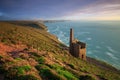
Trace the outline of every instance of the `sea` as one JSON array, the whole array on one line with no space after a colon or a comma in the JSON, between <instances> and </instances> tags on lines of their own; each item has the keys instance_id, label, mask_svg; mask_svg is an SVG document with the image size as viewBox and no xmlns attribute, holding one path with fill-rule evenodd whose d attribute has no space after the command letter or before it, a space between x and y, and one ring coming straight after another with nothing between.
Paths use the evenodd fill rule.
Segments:
<instances>
[{"instance_id":1,"label":"sea","mask_svg":"<svg viewBox=\"0 0 120 80\"><path fill-rule=\"evenodd\" d=\"M45 22L45 24L48 28L48 31L53 34L57 36L60 41L66 45L69 46L69 36L70 28L73 28L74 32L74 34L75 38L79 40L80 41L85 42L87 45L87 56L103 61L108 63L109 64L110 64L120 70L120 21L57 21L55 22Z\"/></svg>"}]
</instances>

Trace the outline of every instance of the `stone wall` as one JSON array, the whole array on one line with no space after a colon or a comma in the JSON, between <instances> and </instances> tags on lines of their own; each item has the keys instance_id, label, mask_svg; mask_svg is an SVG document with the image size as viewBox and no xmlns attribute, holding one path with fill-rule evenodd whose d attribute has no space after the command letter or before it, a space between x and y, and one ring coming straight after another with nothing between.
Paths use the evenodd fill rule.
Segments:
<instances>
[{"instance_id":1,"label":"stone wall","mask_svg":"<svg viewBox=\"0 0 120 80\"><path fill-rule=\"evenodd\" d=\"M80 58L84 60L86 60L86 48L83 48L78 51L80 51L79 54Z\"/></svg>"}]
</instances>

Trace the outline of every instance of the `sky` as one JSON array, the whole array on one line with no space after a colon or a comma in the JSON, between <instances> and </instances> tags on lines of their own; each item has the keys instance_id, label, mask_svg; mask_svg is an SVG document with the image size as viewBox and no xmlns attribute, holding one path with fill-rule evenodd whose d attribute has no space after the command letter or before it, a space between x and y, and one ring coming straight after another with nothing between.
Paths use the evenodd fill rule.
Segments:
<instances>
[{"instance_id":1,"label":"sky","mask_svg":"<svg viewBox=\"0 0 120 80\"><path fill-rule=\"evenodd\" d=\"M52 19L53 20L57 19L57 20L61 19L68 20L120 20L120 0L0 0L0 20L33 20L48 20Z\"/></svg>"}]
</instances>

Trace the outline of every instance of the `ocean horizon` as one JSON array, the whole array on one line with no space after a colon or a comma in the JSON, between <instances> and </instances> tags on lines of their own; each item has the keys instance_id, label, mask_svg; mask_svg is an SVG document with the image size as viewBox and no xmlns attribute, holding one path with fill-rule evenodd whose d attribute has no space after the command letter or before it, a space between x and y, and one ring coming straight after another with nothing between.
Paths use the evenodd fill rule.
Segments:
<instances>
[{"instance_id":1,"label":"ocean horizon","mask_svg":"<svg viewBox=\"0 0 120 80\"><path fill-rule=\"evenodd\" d=\"M48 31L53 34L57 36L60 41L66 45L69 46L69 34L70 28L73 28L74 32L74 34L75 38L79 40L80 41L85 42L87 45L87 56L90 57L106 62L109 64L110 64L120 70L120 52L119 54L120 50L120 42L119 44L120 38L119 36L120 32L120 21L63 21L61 22L47 22L44 24L48 27Z\"/></svg>"}]
</instances>

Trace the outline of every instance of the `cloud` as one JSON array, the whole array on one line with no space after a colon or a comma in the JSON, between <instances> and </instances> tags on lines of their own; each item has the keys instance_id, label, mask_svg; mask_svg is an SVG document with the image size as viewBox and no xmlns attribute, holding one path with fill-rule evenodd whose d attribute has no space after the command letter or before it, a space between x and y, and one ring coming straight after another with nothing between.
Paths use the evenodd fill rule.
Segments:
<instances>
[{"instance_id":1,"label":"cloud","mask_svg":"<svg viewBox=\"0 0 120 80\"><path fill-rule=\"evenodd\" d=\"M22 19L25 18L29 19L36 18L53 19L53 18L56 19L89 19L87 18L92 19L100 18L103 19L100 17L112 18L117 19L115 18L120 18L120 0L34 0L36 1L32 0L1 0L0 3L0 10L1 10L9 16L11 17L22 18ZM1 13L0 13L1 16L3 14Z\"/></svg>"},{"instance_id":2,"label":"cloud","mask_svg":"<svg viewBox=\"0 0 120 80\"><path fill-rule=\"evenodd\" d=\"M66 17L65 15L64 18L73 19L86 19L90 18L91 19L99 19L103 20L104 19L105 20L106 19L110 20L111 18L111 20L114 19L118 20L116 19L120 20L120 0L100 0L102 1L97 1L93 3L86 5L83 7L76 10L75 11L68 14L69 16Z\"/></svg>"},{"instance_id":3,"label":"cloud","mask_svg":"<svg viewBox=\"0 0 120 80\"><path fill-rule=\"evenodd\" d=\"M95 12L93 13L99 13L97 14L101 13L99 14L103 13L102 14L106 13L104 14L109 13L109 14L113 13L110 11L114 11L119 12L120 10L120 3L114 3L110 2L112 3L99 3L98 5L98 3L94 5L90 5L92 6L86 10L90 11L91 13ZM111 12L111 13L110 13L110 12Z\"/></svg>"}]
</instances>

